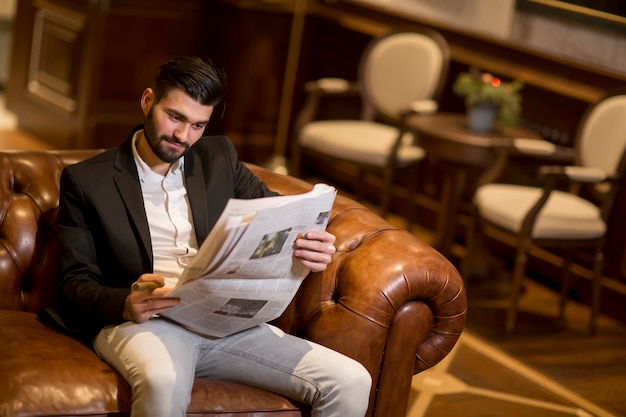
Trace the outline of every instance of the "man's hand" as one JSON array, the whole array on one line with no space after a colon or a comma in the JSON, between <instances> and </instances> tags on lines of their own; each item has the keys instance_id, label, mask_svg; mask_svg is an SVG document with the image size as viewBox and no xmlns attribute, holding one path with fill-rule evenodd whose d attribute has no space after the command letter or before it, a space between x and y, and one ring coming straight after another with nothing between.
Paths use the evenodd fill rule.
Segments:
<instances>
[{"instance_id":1,"label":"man's hand","mask_svg":"<svg viewBox=\"0 0 626 417\"><path fill-rule=\"evenodd\" d=\"M164 284L164 277L156 274L143 274L132 286L131 293L126 299L122 319L137 322L144 322L163 311L176 305L181 301L177 298L169 298L163 297L171 291L171 288L161 288Z\"/></svg>"},{"instance_id":2,"label":"man's hand","mask_svg":"<svg viewBox=\"0 0 626 417\"><path fill-rule=\"evenodd\" d=\"M301 263L312 271L317 272L325 270L327 266L331 261L336 249L334 245L335 241L335 236L325 231L310 231L296 239L294 243L294 255Z\"/></svg>"}]
</instances>

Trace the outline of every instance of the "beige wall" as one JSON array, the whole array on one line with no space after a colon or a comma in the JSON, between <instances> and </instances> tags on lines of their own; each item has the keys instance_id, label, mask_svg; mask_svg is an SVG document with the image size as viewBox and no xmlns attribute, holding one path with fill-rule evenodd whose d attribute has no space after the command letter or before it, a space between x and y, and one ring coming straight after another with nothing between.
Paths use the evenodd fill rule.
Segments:
<instances>
[{"instance_id":1,"label":"beige wall","mask_svg":"<svg viewBox=\"0 0 626 417\"><path fill-rule=\"evenodd\" d=\"M434 20L442 24L505 40L558 57L603 68L622 74L626 74L626 36L573 23L550 18L539 15L517 11L515 7L515 0L350 0L390 8L411 15Z\"/></svg>"},{"instance_id":2,"label":"beige wall","mask_svg":"<svg viewBox=\"0 0 626 417\"><path fill-rule=\"evenodd\" d=\"M449 26L473 32L501 38L507 38L510 31L511 21L513 15L515 0L356 0L357 2L368 3L380 7L384 7L400 11L406 14L433 20Z\"/></svg>"},{"instance_id":3,"label":"beige wall","mask_svg":"<svg viewBox=\"0 0 626 417\"><path fill-rule=\"evenodd\" d=\"M0 0L0 85L3 85L6 81L8 74L8 68L12 38L11 33L12 22L14 17L17 0Z\"/></svg>"},{"instance_id":4,"label":"beige wall","mask_svg":"<svg viewBox=\"0 0 626 417\"><path fill-rule=\"evenodd\" d=\"M511 30L510 38L533 49L546 52L557 56L608 69L620 74L626 74L626 36L612 32L598 30L585 26L572 23L568 24L555 19L550 19L536 14L517 12Z\"/></svg>"}]
</instances>

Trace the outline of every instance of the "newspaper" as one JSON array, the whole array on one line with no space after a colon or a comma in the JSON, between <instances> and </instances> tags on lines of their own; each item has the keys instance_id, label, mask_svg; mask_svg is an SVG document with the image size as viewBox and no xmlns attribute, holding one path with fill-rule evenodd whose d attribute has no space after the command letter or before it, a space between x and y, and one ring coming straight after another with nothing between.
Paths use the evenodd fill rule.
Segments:
<instances>
[{"instance_id":1,"label":"newspaper","mask_svg":"<svg viewBox=\"0 0 626 417\"><path fill-rule=\"evenodd\" d=\"M336 194L335 188L325 184L317 184L310 192L298 195L280 196L246 200L230 199L214 228L182 275L177 285L167 296L180 298L180 304L161 313L160 316L173 320L193 331L213 337L223 337L255 326L279 317L294 297L301 283L310 271L293 257L293 243L300 235L312 230L325 230Z\"/></svg>"}]
</instances>

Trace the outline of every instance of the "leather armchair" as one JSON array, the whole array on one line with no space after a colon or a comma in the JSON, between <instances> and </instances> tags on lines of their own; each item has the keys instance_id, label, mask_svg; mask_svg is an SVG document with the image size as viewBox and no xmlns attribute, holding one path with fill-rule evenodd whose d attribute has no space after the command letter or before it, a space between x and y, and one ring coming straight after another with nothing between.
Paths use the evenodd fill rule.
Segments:
<instances>
[{"instance_id":1,"label":"leather armchair","mask_svg":"<svg viewBox=\"0 0 626 417\"><path fill-rule=\"evenodd\" d=\"M392 226L371 211L347 198L338 196L328 229L336 235L338 252L326 272L309 274L291 305L275 323L284 330L326 345L360 361L371 373L373 380L368 416L395 417L405 416L412 375L436 364L450 352L462 331L466 312L466 299L462 280L455 268L439 253L404 230ZM0 346L0 415L7 417L22 416L106 416L129 415L130 390L123 379L88 347L40 322L35 312L54 303L56 249L54 229L57 212L60 174L64 166L92 155L98 150L60 151L0 151ZM219 380L196 379L188 416L309 416L307 407L275 394L251 387ZM296 178L277 174L250 164L254 172L273 189L285 195L310 190L311 185Z\"/></svg>"}]
</instances>

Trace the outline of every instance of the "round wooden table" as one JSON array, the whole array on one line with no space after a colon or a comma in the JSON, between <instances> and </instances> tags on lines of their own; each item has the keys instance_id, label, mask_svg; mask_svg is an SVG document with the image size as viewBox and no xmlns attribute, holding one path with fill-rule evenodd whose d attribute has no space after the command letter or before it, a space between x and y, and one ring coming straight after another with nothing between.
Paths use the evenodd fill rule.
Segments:
<instances>
[{"instance_id":1,"label":"round wooden table","mask_svg":"<svg viewBox=\"0 0 626 417\"><path fill-rule=\"evenodd\" d=\"M419 145L425 149L429 158L442 167L441 211L438 216L433 246L445 256L449 257L455 236L458 217L463 195L472 195L476 184L474 178L483 173L495 163L498 155L498 149L512 145L513 138L525 138L541 140L538 134L525 128L517 127L504 130L497 127L488 132L475 132L468 129L465 114L440 112L430 115L414 115L407 117L406 124L417 136ZM572 155L567 153L550 156L550 160L572 160Z\"/></svg>"}]
</instances>

